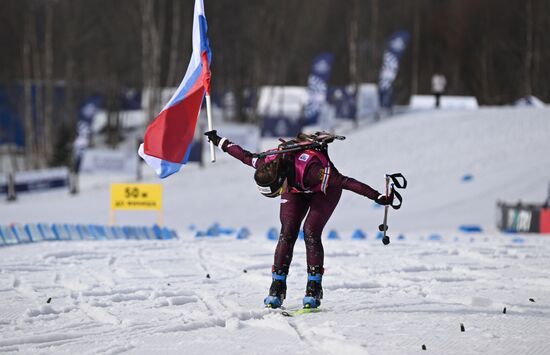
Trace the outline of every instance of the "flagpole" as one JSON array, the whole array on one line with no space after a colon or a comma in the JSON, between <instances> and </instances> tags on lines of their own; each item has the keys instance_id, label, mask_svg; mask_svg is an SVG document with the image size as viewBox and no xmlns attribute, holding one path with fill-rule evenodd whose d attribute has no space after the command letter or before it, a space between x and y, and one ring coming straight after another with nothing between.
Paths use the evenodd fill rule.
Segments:
<instances>
[{"instance_id":1,"label":"flagpole","mask_svg":"<svg viewBox=\"0 0 550 355\"><path fill-rule=\"evenodd\" d=\"M207 92L206 97L206 104L207 114L208 126L208 130L211 131L213 130L212 118L211 105L211 98L209 94ZM210 152L211 162L215 162L216 161L214 144L211 140L210 143Z\"/></svg>"}]
</instances>

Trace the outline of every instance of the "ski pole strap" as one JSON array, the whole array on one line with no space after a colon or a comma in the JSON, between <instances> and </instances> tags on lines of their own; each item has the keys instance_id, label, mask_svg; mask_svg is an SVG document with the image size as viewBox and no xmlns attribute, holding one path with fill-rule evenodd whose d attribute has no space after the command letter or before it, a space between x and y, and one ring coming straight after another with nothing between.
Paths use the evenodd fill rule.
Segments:
<instances>
[{"instance_id":1,"label":"ski pole strap","mask_svg":"<svg viewBox=\"0 0 550 355\"><path fill-rule=\"evenodd\" d=\"M403 189L405 189L407 186L407 181L403 174L399 173L395 173L393 174L387 174L387 175L392 181L396 188ZM401 182L400 180L401 178Z\"/></svg>"},{"instance_id":2,"label":"ski pole strap","mask_svg":"<svg viewBox=\"0 0 550 355\"><path fill-rule=\"evenodd\" d=\"M398 202L399 203L394 203L392 202L391 207L396 210L400 208L402 204L402 197L395 189L393 184L392 183L390 196L394 196L393 197L392 201L397 200Z\"/></svg>"}]
</instances>

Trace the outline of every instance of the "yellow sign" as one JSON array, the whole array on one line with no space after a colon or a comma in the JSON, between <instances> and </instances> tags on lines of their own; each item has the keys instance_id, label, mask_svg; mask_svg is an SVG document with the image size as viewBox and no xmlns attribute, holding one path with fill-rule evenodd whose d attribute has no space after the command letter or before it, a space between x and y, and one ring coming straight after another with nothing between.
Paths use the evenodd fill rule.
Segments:
<instances>
[{"instance_id":1,"label":"yellow sign","mask_svg":"<svg viewBox=\"0 0 550 355\"><path fill-rule=\"evenodd\" d=\"M162 186L159 184L111 184L110 199L111 197L111 210L161 210L162 204Z\"/></svg>"}]
</instances>

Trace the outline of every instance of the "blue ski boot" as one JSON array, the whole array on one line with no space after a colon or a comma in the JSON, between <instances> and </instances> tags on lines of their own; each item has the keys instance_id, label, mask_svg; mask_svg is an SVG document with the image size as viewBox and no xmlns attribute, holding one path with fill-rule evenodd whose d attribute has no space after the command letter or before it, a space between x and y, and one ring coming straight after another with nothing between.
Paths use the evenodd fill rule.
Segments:
<instances>
[{"instance_id":1,"label":"blue ski boot","mask_svg":"<svg viewBox=\"0 0 550 355\"><path fill-rule=\"evenodd\" d=\"M322 284L322 277L324 269L320 266L308 266L308 278L305 297L303 299L303 307L307 309L312 308L316 308L320 306L323 295Z\"/></svg>"},{"instance_id":2,"label":"blue ski boot","mask_svg":"<svg viewBox=\"0 0 550 355\"><path fill-rule=\"evenodd\" d=\"M264 303L267 308L280 308L286 296L286 291L287 287L286 284L286 280L288 272L288 267L284 267L280 268L273 266L272 271L272 283L270 287L269 294L264 300Z\"/></svg>"}]
</instances>

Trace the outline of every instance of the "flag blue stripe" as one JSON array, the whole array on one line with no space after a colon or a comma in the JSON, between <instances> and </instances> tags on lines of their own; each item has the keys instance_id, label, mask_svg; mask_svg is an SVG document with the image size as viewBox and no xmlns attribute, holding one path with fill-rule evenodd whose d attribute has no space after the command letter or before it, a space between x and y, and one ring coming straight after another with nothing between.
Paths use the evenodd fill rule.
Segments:
<instances>
[{"instance_id":1,"label":"flag blue stripe","mask_svg":"<svg viewBox=\"0 0 550 355\"><path fill-rule=\"evenodd\" d=\"M165 109L167 109L175 105L181 101L189 91L190 89L195 83L198 79L200 75L202 66L200 64L195 70L188 81L182 88L172 102L170 106Z\"/></svg>"}]
</instances>

